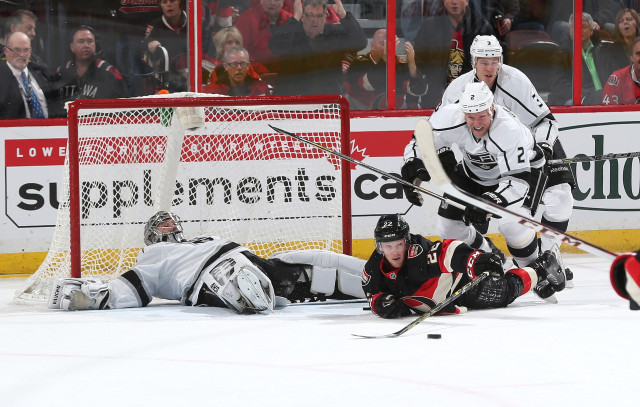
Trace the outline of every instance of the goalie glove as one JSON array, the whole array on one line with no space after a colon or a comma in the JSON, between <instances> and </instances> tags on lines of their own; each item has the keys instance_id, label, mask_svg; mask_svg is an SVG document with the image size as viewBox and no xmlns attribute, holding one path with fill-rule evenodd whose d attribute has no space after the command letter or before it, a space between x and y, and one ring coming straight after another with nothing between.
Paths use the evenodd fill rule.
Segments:
<instances>
[{"instance_id":1,"label":"goalie glove","mask_svg":"<svg viewBox=\"0 0 640 407\"><path fill-rule=\"evenodd\" d=\"M471 205L466 205L463 217L464 224L468 226L471 224L483 225L487 223L491 217L498 219L500 218L500 216L493 214L482 209ZM505 208L507 205L506 199L501 195L497 193L489 191L482 194L480 198L494 203Z\"/></svg>"},{"instance_id":2,"label":"goalie glove","mask_svg":"<svg viewBox=\"0 0 640 407\"><path fill-rule=\"evenodd\" d=\"M417 158L411 158L406 161L401 169L401 173L402 179L414 185L419 186L422 181L428 182L431 178L422 161ZM422 195L413 188L403 185L403 187L407 200L414 205L422 207L423 199Z\"/></svg>"},{"instance_id":3,"label":"goalie glove","mask_svg":"<svg viewBox=\"0 0 640 407\"><path fill-rule=\"evenodd\" d=\"M393 294L382 292L374 295L371 299L370 303L372 312L381 317L387 319L397 318L403 316L407 316L411 314L411 310L401 299L397 299Z\"/></svg>"},{"instance_id":4,"label":"goalie glove","mask_svg":"<svg viewBox=\"0 0 640 407\"><path fill-rule=\"evenodd\" d=\"M55 280L49 300L48 307L52 309L60 309L73 311L78 310L90 310L109 309L109 295L108 284L96 279L69 278Z\"/></svg>"},{"instance_id":5,"label":"goalie glove","mask_svg":"<svg viewBox=\"0 0 640 407\"><path fill-rule=\"evenodd\" d=\"M500 277L504 275L504 271L502 267L502 263L500 257L492 253L486 253L479 251L474 251L468 256L467 263L466 272L469 278L473 280L482 273L487 272L492 276Z\"/></svg>"},{"instance_id":6,"label":"goalie glove","mask_svg":"<svg viewBox=\"0 0 640 407\"><path fill-rule=\"evenodd\" d=\"M612 285L617 294L630 301L630 310L640 310L640 250L635 253L626 253L619 256L613 261L610 271L610 276Z\"/></svg>"}]
</instances>

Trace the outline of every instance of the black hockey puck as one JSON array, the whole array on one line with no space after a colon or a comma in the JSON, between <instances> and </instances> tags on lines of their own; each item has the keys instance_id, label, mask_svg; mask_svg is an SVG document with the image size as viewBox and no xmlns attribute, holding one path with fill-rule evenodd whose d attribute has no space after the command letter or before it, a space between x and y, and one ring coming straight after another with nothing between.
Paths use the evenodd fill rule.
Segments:
<instances>
[{"instance_id":1,"label":"black hockey puck","mask_svg":"<svg viewBox=\"0 0 640 407\"><path fill-rule=\"evenodd\" d=\"M429 334L426 336L430 339L439 339L443 336L440 334Z\"/></svg>"}]
</instances>

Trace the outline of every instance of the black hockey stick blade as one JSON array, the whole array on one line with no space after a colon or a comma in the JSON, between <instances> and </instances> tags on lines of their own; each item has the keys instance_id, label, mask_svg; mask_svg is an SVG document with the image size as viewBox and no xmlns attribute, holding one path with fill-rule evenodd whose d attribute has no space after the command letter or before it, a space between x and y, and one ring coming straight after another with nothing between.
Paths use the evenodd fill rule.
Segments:
<instances>
[{"instance_id":1,"label":"black hockey stick blade","mask_svg":"<svg viewBox=\"0 0 640 407\"><path fill-rule=\"evenodd\" d=\"M350 334L356 337L366 339L377 339L398 337L414 327L426 319L432 316L450 304L462 295L489 276L488 272L484 272L475 279L464 285L464 286L457 290L450 296L428 312L423 314L401 329L395 332L390 334L373 336L356 334Z\"/></svg>"},{"instance_id":2,"label":"black hockey stick blade","mask_svg":"<svg viewBox=\"0 0 640 407\"><path fill-rule=\"evenodd\" d=\"M631 152L627 153L610 153L602 155L590 156L575 157L571 158L555 159L548 160L548 164L553 165L569 164L574 163L580 162L597 161L618 159L627 158L631 158L640 157L640 152Z\"/></svg>"},{"instance_id":3,"label":"black hockey stick blade","mask_svg":"<svg viewBox=\"0 0 640 407\"><path fill-rule=\"evenodd\" d=\"M416 141L422 160L431 176L431 182L433 182L446 193L454 197L488 212L502 216L530 228L536 232L553 238L560 237L561 241L575 247L605 259L612 261L616 258L616 254L603 248L543 224L531 218L527 217L488 201L482 200L461 190L454 185L444 170L436 153L434 139L433 130L428 120L422 119L418 122L415 133Z\"/></svg>"},{"instance_id":4,"label":"black hockey stick blade","mask_svg":"<svg viewBox=\"0 0 640 407\"><path fill-rule=\"evenodd\" d=\"M269 124L269 127L276 131L290 136L304 143L311 145L328 153L349 162L363 167L406 186L410 187L425 194L445 202L448 204L463 210L465 209L464 205L452 200L443 197L433 192L404 180L394 175L364 163L351 157L338 152L293 133L276 127Z\"/></svg>"}]
</instances>

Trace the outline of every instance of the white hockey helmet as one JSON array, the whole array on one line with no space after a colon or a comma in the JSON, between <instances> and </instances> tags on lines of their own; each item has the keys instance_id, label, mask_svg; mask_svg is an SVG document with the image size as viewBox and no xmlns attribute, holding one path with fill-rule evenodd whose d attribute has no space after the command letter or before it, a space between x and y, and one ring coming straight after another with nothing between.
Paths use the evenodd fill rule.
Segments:
<instances>
[{"instance_id":1,"label":"white hockey helmet","mask_svg":"<svg viewBox=\"0 0 640 407\"><path fill-rule=\"evenodd\" d=\"M151 217L146 223L144 231L144 244L149 245L160 242L172 242L177 243L186 241L183 234L183 230L180 218L176 215L167 211L159 211ZM158 227L163 221L169 220L170 218L176 226L174 230L165 233L159 230Z\"/></svg>"},{"instance_id":2,"label":"white hockey helmet","mask_svg":"<svg viewBox=\"0 0 640 407\"><path fill-rule=\"evenodd\" d=\"M460 100L461 109L465 113L476 113L491 109L493 105L494 97L492 92L484 82L480 81L481 82L473 82L466 84L462 93Z\"/></svg>"},{"instance_id":3,"label":"white hockey helmet","mask_svg":"<svg viewBox=\"0 0 640 407\"><path fill-rule=\"evenodd\" d=\"M503 64L503 50L497 38L492 35L477 35L471 44L470 51L472 58L472 63L475 68L477 58L484 57L488 58L493 57L499 57L499 63Z\"/></svg>"}]
</instances>

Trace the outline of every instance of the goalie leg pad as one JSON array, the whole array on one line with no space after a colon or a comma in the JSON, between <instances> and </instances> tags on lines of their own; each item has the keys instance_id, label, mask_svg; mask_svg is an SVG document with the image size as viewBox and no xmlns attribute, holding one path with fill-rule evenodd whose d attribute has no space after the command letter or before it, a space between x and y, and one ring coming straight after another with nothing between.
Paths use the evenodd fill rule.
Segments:
<instances>
[{"instance_id":1,"label":"goalie leg pad","mask_svg":"<svg viewBox=\"0 0 640 407\"><path fill-rule=\"evenodd\" d=\"M268 278L262 271L243 256L237 256L233 258L226 259L217 265L208 273L204 273L201 278L204 286L224 301L228 307L240 313L247 312L273 311L275 304L275 295L272 284Z\"/></svg>"},{"instance_id":2,"label":"goalie leg pad","mask_svg":"<svg viewBox=\"0 0 640 407\"><path fill-rule=\"evenodd\" d=\"M109 309L109 291L108 284L96 279L69 278L63 279L56 279L48 303L48 307L52 309L74 310L105 309Z\"/></svg>"},{"instance_id":3,"label":"goalie leg pad","mask_svg":"<svg viewBox=\"0 0 640 407\"><path fill-rule=\"evenodd\" d=\"M324 250L305 250L301 251L282 252L276 254L270 259L277 259L285 263L308 265L306 275L300 276L300 281L304 281L309 278L311 285L310 289L311 293L318 294L332 295L334 293L336 286L341 293L358 298L364 298L365 295L362 289L361 278L363 269L366 261L355 257Z\"/></svg>"}]
</instances>

